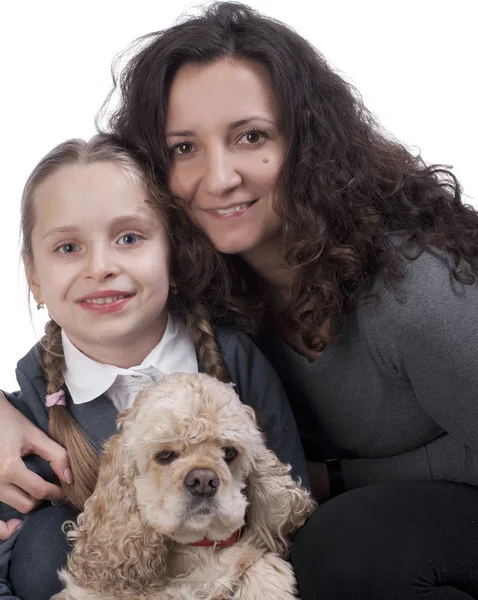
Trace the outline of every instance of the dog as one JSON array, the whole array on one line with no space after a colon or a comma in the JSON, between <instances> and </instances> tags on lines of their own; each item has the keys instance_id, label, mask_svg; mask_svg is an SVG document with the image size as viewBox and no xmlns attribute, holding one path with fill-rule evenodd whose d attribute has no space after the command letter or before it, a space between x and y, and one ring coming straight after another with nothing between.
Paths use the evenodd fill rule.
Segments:
<instances>
[{"instance_id":1,"label":"dog","mask_svg":"<svg viewBox=\"0 0 478 600\"><path fill-rule=\"evenodd\" d=\"M302 526L316 506L309 493L292 479L289 466L284 465L266 445L257 426L253 409L243 404L232 387L204 374L172 374L141 392L132 407L118 417L119 432L106 443L100 462L98 483L83 512L67 534L74 544L66 566L59 574L66 588L51 600L285 600L299 597L292 567L286 560L292 535Z\"/></svg>"}]
</instances>

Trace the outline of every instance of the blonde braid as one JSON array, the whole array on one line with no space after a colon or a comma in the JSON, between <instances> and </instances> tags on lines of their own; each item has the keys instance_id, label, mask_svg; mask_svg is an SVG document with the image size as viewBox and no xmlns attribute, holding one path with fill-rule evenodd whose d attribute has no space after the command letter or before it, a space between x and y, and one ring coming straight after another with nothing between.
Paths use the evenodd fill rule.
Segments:
<instances>
[{"instance_id":1,"label":"blonde braid","mask_svg":"<svg viewBox=\"0 0 478 600\"><path fill-rule=\"evenodd\" d=\"M210 321L210 316L204 305L199 302L195 302L187 311L187 327L200 358L206 369L208 374L226 383L230 381L230 377L217 343Z\"/></svg>"},{"instance_id":2,"label":"blonde braid","mask_svg":"<svg viewBox=\"0 0 478 600\"><path fill-rule=\"evenodd\" d=\"M79 510L83 510L85 503L92 493L96 484L98 473L98 457L93 447L78 424L65 406L57 405L49 408L49 435L67 450L69 462L72 470L74 481L72 485L60 482L65 494L66 500L73 506ZM59 391L64 385L63 371L64 365L64 358L61 335L61 328L55 321L51 320L45 325L45 336L40 340L44 350L43 355L43 367L48 395Z\"/></svg>"}]
</instances>

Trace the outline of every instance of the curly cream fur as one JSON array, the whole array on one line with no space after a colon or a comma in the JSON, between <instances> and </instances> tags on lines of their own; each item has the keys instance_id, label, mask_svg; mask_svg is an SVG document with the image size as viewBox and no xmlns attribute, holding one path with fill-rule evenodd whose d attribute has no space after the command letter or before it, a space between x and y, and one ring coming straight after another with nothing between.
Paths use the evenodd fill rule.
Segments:
<instances>
[{"instance_id":1,"label":"curly cream fur","mask_svg":"<svg viewBox=\"0 0 478 600\"><path fill-rule=\"evenodd\" d=\"M305 521L315 507L307 491L297 485L290 476L290 467L283 465L270 450L266 449L263 438L256 425L252 409L243 405L232 388L207 375L174 374L145 390L138 396L133 407L122 414L118 421L121 431L107 442L101 461L98 484L76 526L72 524L68 536L75 542L66 569L60 575L67 588L55 598L66 600L193 600L269 600L297 598L295 580L291 566L285 561L291 536ZM220 482L217 492L211 499L197 501L188 492L184 483L185 475L194 468L207 468L216 471ZM229 538L239 528L242 532L239 542L225 548L197 547L186 545L202 539L221 540ZM157 460L158 452L175 452L178 456L167 465ZM224 447L232 446L238 450L237 458L228 464L225 460Z\"/></svg>"}]
</instances>

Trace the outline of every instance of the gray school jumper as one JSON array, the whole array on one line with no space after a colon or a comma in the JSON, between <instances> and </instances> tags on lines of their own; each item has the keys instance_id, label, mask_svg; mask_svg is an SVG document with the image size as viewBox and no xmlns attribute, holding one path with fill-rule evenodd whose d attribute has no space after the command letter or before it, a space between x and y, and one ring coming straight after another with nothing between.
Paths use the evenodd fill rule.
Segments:
<instances>
[{"instance_id":1,"label":"gray school jumper","mask_svg":"<svg viewBox=\"0 0 478 600\"><path fill-rule=\"evenodd\" d=\"M266 436L268 445L283 462L292 464L295 477L300 476L304 484L308 486L308 477L301 444L289 404L276 374L266 359L246 335L227 328L219 328L216 333L231 379L236 385L235 389L244 403L253 407L256 411L260 425ZM48 411L44 405L46 392L40 360L39 347L35 346L18 364L16 374L21 391L14 394L5 394L13 405L44 431L48 432ZM104 395L86 404L74 405L67 393L67 407L99 452L107 439L116 432L117 412L113 405ZM20 530L5 542L0 542L0 598L10 600L19 600L11 588L8 575L12 550ZM36 456L27 456L25 461L29 467L49 481L55 478L49 464ZM0 519L5 520L15 517L27 518L0 502ZM48 552L48 539L45 539L45 552ZM57 570L61 565L51 564L51 568ZM199 371L205 371L200 363Z\"/></svg>"},{"instance_id":2,"label":"gray school jumper","mask_svg":"<svg viewBox=\"0 0 478 600\"><path fill-rule=\"evenodd\" d=\"M440 480L465 483L478 486L478 281L473 285L459 284L452 275L449 255L429 248L415 261L406 261L406 273L396 290L387 289L379 282L375 287L376 301L350 312L340 333L339 343L328 346L317 360L310 363L269 332L259 342L259 346L275 368L287 392L303 442L306 455L311 460L340 459L346 490L385 481L408 480Z\"/></svg>"}]
</instances>

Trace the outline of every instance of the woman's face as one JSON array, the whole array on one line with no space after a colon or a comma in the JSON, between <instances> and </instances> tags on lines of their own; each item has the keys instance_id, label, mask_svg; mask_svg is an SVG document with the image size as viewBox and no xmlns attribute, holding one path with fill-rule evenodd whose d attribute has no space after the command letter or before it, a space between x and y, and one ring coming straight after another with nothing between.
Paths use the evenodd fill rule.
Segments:
<instances>
[{"instance_id":1,"label":"woman's face","mask_svg":"<svg viewBox=\"0 0 478 600\"><path fill-rule=\"evenodd\" d=\"M179 70L171 86L166 123L166 135L171 157L170 187L175 194L185 200L188 214L208 236L214 246L221 252L239 254L246 258L268 251L280 245L280 220L274 209L274 194L278 173L284 158L285 140L279 128L278 107L272 91L269 74L263 66L253 61L232 58L221 60L206 66L186 65Z\"/></svg>"}]
</instances>

